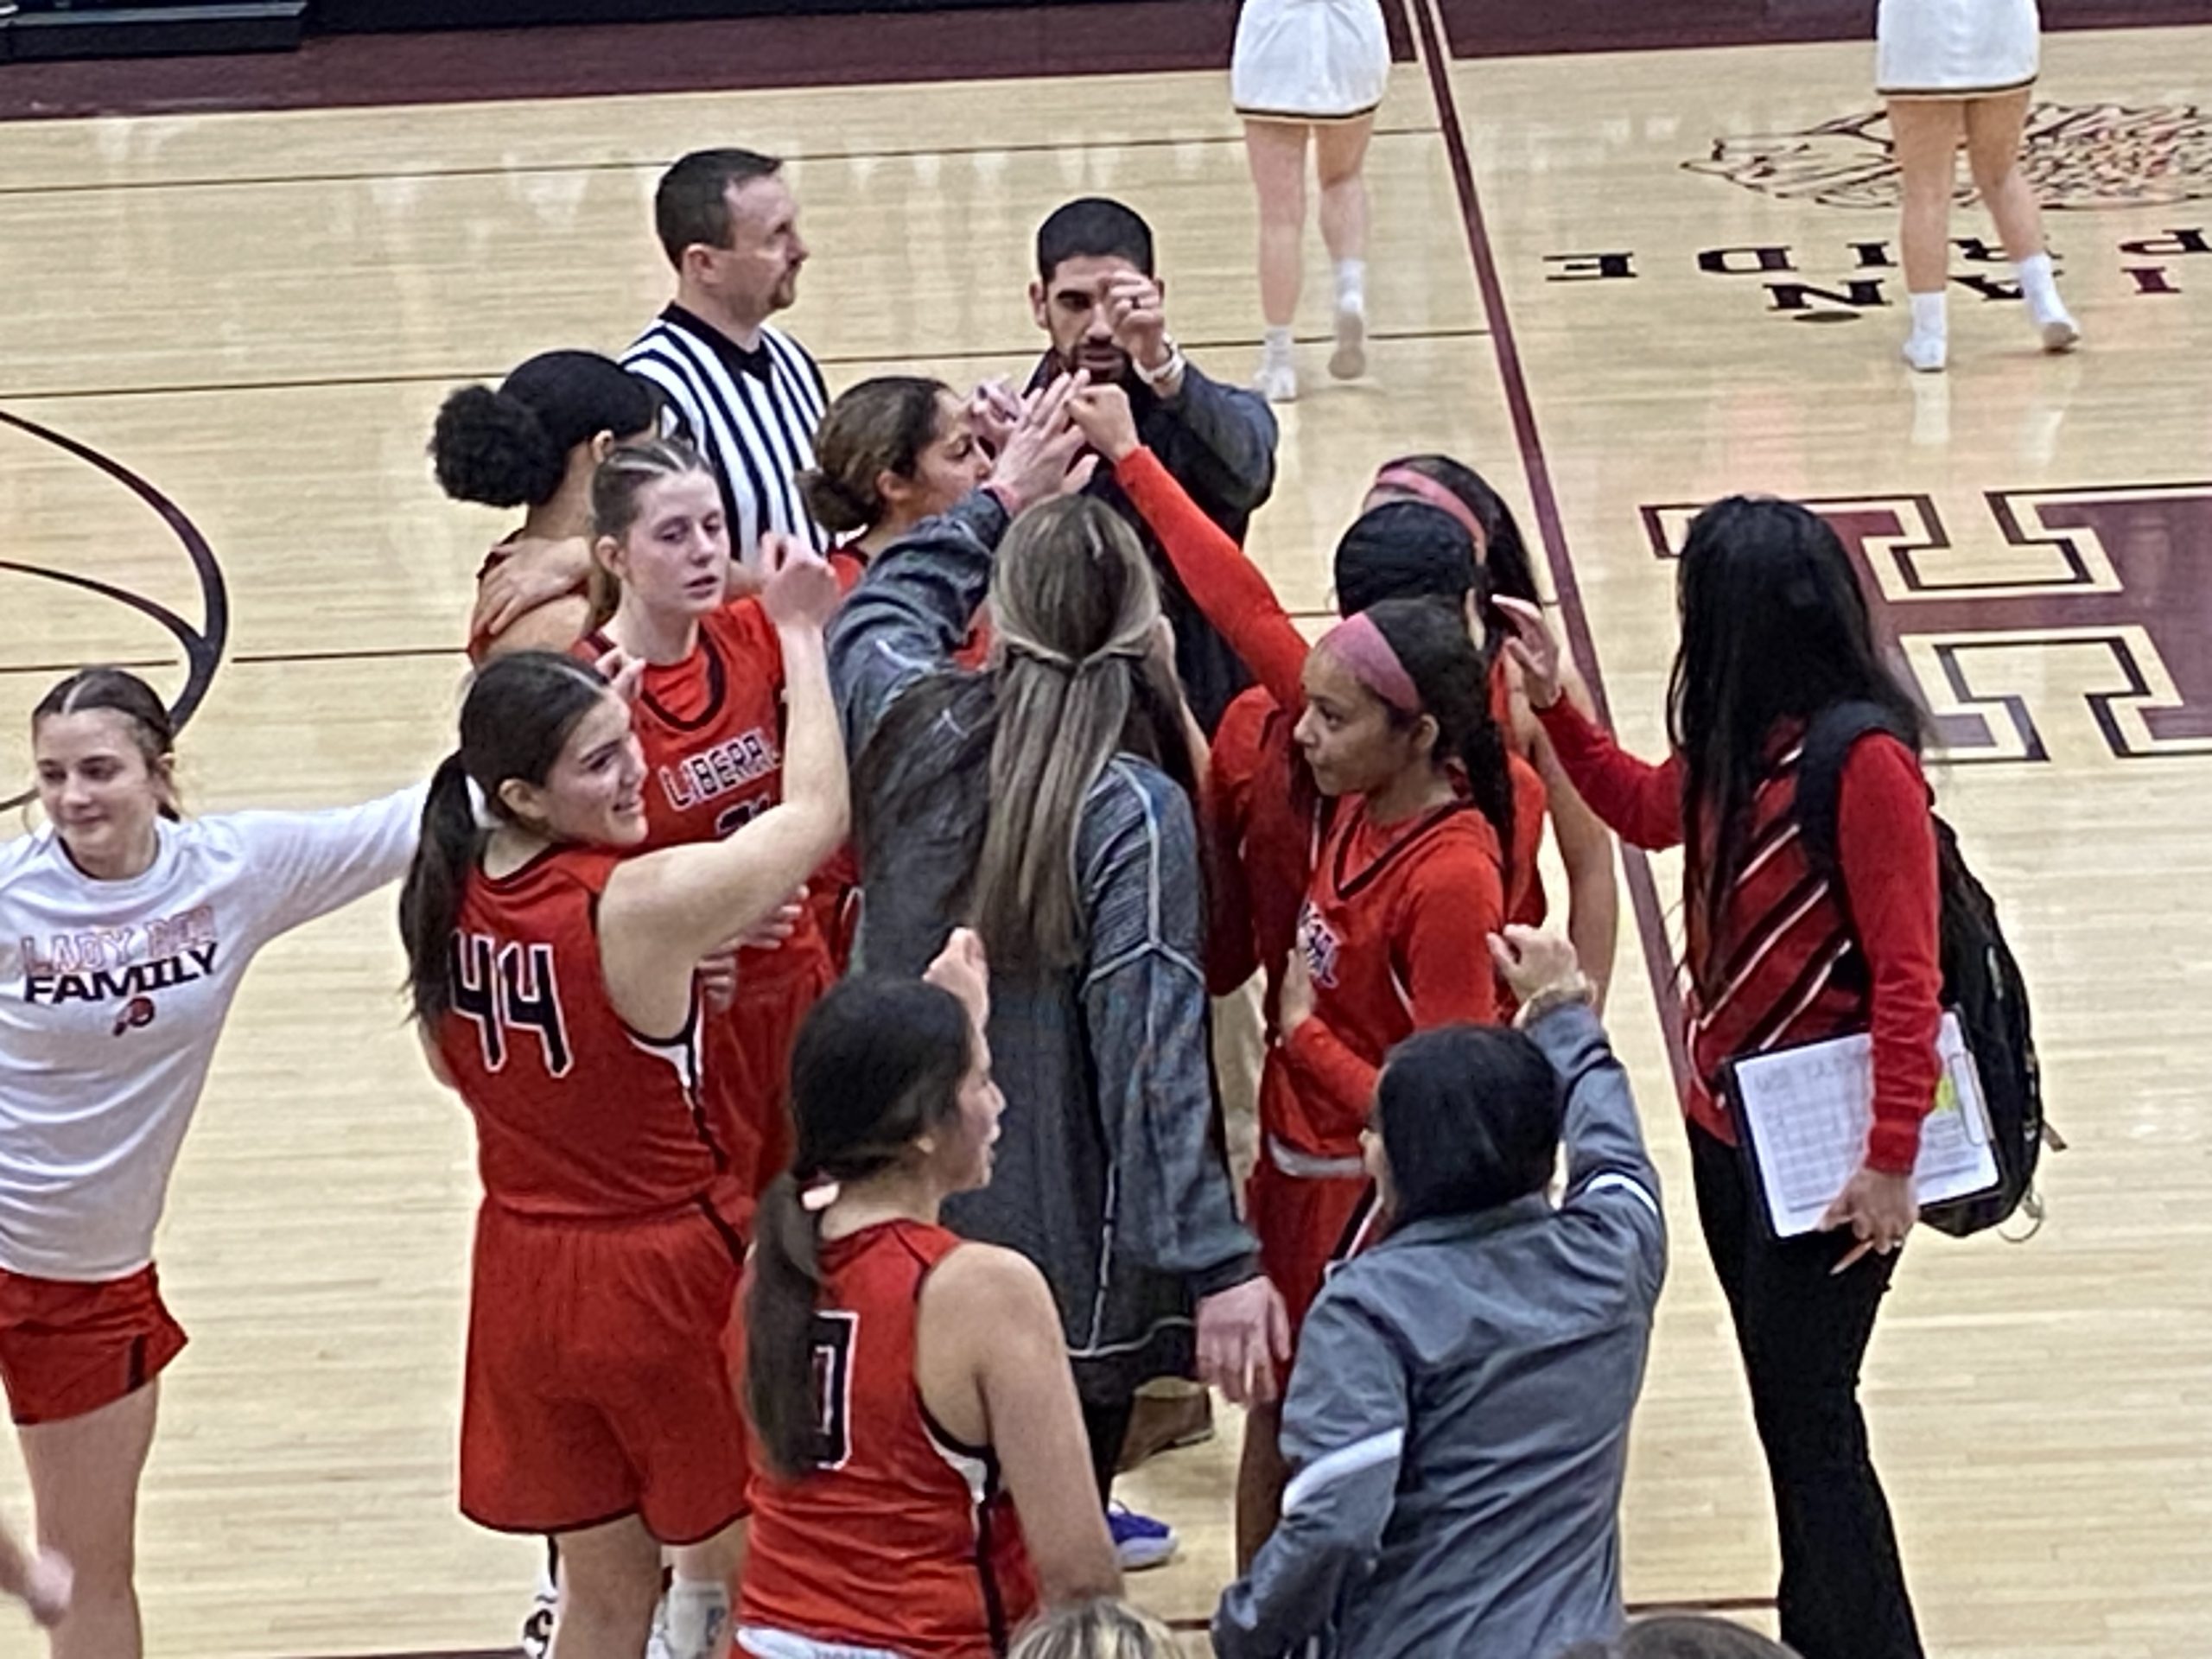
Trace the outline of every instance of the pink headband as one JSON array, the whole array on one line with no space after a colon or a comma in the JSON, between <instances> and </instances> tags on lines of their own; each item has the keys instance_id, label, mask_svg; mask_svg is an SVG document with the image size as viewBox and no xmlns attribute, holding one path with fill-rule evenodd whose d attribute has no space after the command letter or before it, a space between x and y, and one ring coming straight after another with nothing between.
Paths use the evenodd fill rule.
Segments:
<instances>
[{"instance_id":1,"label":"pink headband","mask_svg":"<svg viewBox=\"0 0 2212 1659\"><path fill-rule=\"evenodd\" d=\"M1416 687L1390 644L1369 615L1363 612L1344 620L1318 642L1349 670L1360 683L1391 707L1406 715L1418 715L1423 704Z\"/></svg>"},{"instance_id":2,"label":"pink headband","mask_svg":"<svg viewBox=\"0 0 2212 1659\"><path fill-rule=\"evenodd\" d=\"M1464 499L1442 483L1409 468L1394 467L1384 468L1375 479L1370 489L1390 489L1415 498L1447 513L1467 531L1478 552L1488 549L1489 532Z\"/></svg>"}]
</instances>

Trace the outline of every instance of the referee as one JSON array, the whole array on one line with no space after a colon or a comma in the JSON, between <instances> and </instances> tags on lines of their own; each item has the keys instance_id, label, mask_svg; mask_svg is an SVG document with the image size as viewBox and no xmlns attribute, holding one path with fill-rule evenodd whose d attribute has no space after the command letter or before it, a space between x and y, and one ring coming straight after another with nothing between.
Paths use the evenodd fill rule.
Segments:
<instances>
[{"instance_id":1,"label":"referee","mask_svg":"<svg viewBox=\"0 0 2212 1659\"><path fill-rule=\"evenodd\" d=\"M677 277L677 297L622 356L623 365L653 382L664 394L671 424L709 460L720 480L734 554L750 565L763 535L772 531L799 538L826 552L830 538L810 519L794 480L814 464L813 438L827 403L826 385L816 361L798 341L766 323L770 316L791 306L808 250L798 230L798 203L781 175L781 160L741 149L715 149L684 155L660 180L655 197L656 232Z\"/></svg>"}]
</instances>

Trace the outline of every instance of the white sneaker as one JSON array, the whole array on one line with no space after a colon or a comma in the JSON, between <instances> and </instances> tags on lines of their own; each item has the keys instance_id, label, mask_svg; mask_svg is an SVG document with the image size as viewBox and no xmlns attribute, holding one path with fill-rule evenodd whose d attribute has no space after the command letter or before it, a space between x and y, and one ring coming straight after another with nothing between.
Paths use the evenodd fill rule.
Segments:
<instances>
[{"instance_id":1,"label":"white sneaker","mask_svg":"<svg viewBox=\"0 0 2212 1659\"><path fill-rule=\"evenodd\" d=\"M552 1591L541 1588L534 1598L531 1608L522 1624L518 1638L518 1646L525 1659L545 1659L550 1651L556 1611L556 1596Z\"/></svg>"},{"instance_id":2,"label":"white sneaker","mask_svg":"<svg viewBox=\"0 0 2212 1659\"><path fill-rule=\"evenodd\" d=\"M2082 337L2080 328L2071 315L2061 310L2056 315L2039 321L2039 332L2044 353L2056 354L2069 353L2078 345Z\"/></svg>"},{"instance_id":3,"label":"white sneaker","mask_svg":"<svg viewBox=\"0 0 2212 1659\"><path fill-rule=\"evenodd\" d=\"M1335 347L1327 366L1331 377L1341 380L1357 379L1365 374L1367 367L1364 311L1357 308L1339 308L1335 316Z\"/></svg>"},{"instance_id":4,"label":"white sneaker","mask_svg":"<svg viewBox=\"0 0 2212 1659\"><path fill-rule=\"evenodd\" d=\"M1279 359L1263 355L1253 383L1254 388L1272 403L1289 403L1296 400L1300 392L1295 364L1287 358Z\"/></svg>"},{"instance_id":5,"label":"white sneaker","mask_svg":"<svg viewBox=\"0 0 2212 1659\"><path fill-rule=\"evenodd\" d=\"M1942 336L1915 334L1908 338L1902 350L1903 358L1914 371L1924 373L1943 372L1947 359L1947 340Z\"/></svg>"}]
</instances>

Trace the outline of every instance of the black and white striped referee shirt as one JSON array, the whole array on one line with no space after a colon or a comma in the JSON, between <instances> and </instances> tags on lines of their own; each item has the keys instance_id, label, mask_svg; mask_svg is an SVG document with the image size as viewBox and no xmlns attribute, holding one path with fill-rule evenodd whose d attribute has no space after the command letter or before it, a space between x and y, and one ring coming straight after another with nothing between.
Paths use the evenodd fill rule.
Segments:
<instances>
[{"instance_id":1,"label":"black and white striped referee shirt","mask_svg":"<svg viewBox=\"0 0 2212 1659\"><path fill-rule=\"evenodd\" d=\"M734 556L751 562L764 531L792 535L826 553L832 539L809 518L795 483L798 474L814 465L813 439L828 403L825 382L815 360L798 342L772 327L762 327L759 346L748 352L704 320L679 305L671 304L622 356L623 366L652 381L664 393L675 430L704 454L721 480Z\"/></svg>"}]
</instances>

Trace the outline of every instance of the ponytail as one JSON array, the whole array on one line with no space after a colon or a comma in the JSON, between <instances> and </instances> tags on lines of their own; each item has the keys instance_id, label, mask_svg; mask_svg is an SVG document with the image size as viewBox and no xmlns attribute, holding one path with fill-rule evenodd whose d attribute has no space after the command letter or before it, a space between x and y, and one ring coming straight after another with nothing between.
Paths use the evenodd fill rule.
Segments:
<instances>
[{"instance_id":1,"label":"ponytail","mask_svg":"<svg viewBox=\"0 0 2212 1659\"><path fill-rule=\"evenodd\" d=\"M757 1211L749 1287L745 1296L747 1405L771 1469L791 1479L828 1459L814 1360L814 1323L822 1287L820 1224L823 1189L881 1173L908 1158L917 1138L957 1116L959 1089L973 1057L974 1037L968 1012L952 994L921 981L861 975L835 985L808 1014L793 1046L790 1091L797 1139L794 1165L769 1185Z\"/></svg>"},{"instance_id":2,"label":"ponytail","mask_svg":"<svg viewBox=\"0 0 2212 1659\"><path fill-rule=\"evenodd\" d=\"M453 940L467 874L480 855L486 835L477 821L462 757L457 751L441 762L433 775L423 810L417 849L402 888L399 903L400 930L409 963L408 992L412 1015L427 1028L432 1027L454 1005L456 957Z\"/></svg>"},{"instance_id":3,"label":"ponytail","mask_svg":"<svg viewBox=\"0 0 2212 1659\"><path fill-rule=\"evenodd\" d=\"M797 1177L788 1169L773 1180L760 1198L756 1213L750 1280L744 1310L747 1341L746 1400L749 1415L772 1469L788 1478L823 1460L827 1452L813 1372L812 1330L821 1288L819 1217L802 1205Z\"/></svg>"},{"instance_id":4,"label":"ponytail","mask_svg":"<svg viewBox=\"0 0 2212 1659\"><path fill-rule=\"evenodd\" d=\"M398 920L408 959L407 992L411 1014L428 1031L454 1006L456 969L454 938L468 876L483 852L488 829L478 817L479 797L493 819L510 817L499 790L510 779L543 785L580 719L606 692L606 683L593 668L559 653L526 650L497 658L475 675L460 717L460 746L434 772L424 808L416 851L401 890Z\"/></svg>"},{"instance_id":5,"label":"ponytail","mask_svg":"<svg viewBox=\"0 0 2212 1659\"><path fill-rule=\"evenodd\" d=\"M1382 635L1412 683L1423 709L1439 726L1434 762L1456 760L1464 769L1468 795L1490 823L1498 842L1501 879L1507 892L1514 887L1515 794L1505 735L1493 718L1490 702L1489 663L1470 639L1459 607L1448 601L1427 598L1382 601L1362 613ZM1414 718L1391 709L1392 720L1402 722Z\"/></svg>"}]
</instances>

